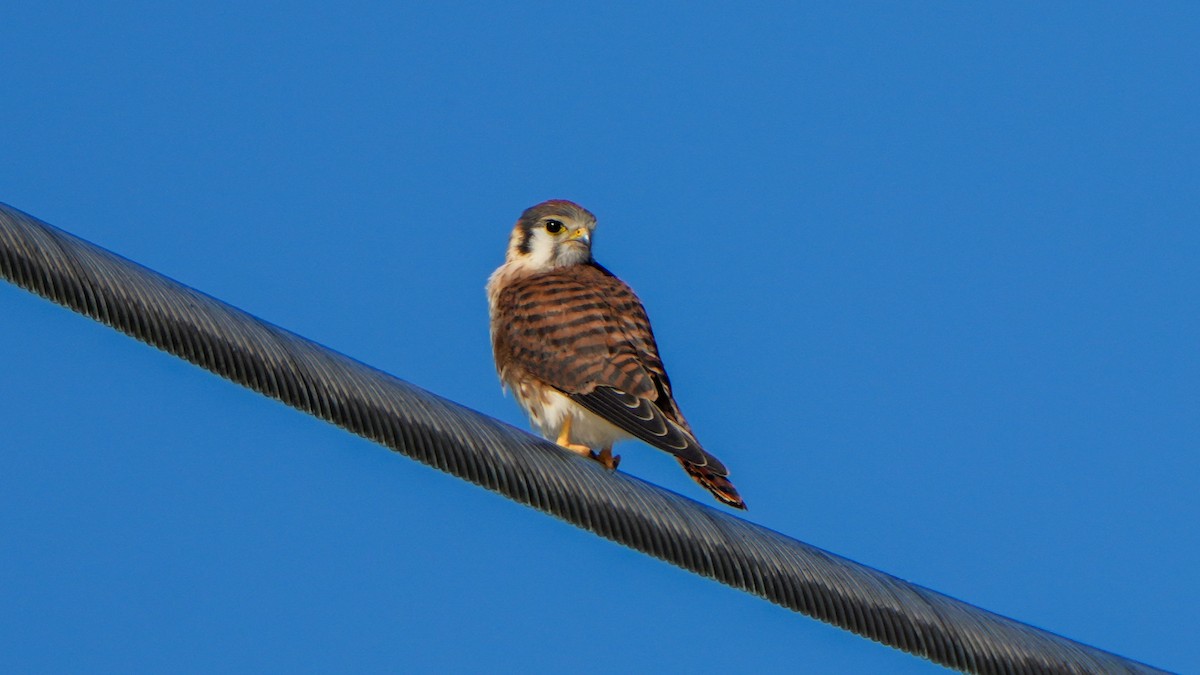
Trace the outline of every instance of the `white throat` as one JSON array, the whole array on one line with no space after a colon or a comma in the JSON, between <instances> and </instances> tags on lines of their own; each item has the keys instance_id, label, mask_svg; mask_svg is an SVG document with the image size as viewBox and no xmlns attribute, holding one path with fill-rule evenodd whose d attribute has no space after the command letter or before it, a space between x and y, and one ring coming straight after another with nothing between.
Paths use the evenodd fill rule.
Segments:
<instances>
[{"instance_id":1,"label":"white throat","mask_svg":"<svg viewBox=\"0 0 1200 675\"><path fill-rule=\"evenodd\" d=\"M521 262L522 266L541 271L548 270L553 268L586 262L590 257L590 249L581 243L554 239L542 232L536 232L529 242L530 246L529 254L516 254L510 262Z\"/></svg>"}]
</instances>

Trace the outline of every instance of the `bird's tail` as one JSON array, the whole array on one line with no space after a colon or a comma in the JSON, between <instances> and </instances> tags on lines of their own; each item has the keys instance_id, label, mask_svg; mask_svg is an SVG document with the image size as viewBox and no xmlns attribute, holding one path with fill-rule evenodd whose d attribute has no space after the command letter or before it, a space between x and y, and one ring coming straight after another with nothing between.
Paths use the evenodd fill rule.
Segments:
<instances>
[{"instance_id":1,"label":"bird's tail","mask_svg":"<svg viewBox=\"0 0 1200 675\"><path fill-rule=\"evenodd\" d=\"M706 467L694 464L681 458L677 458L682 466L693 479L712 494L715 498L723 503L732 507L745 510L747 507L736 489L726 476L715 473Z\"/></svg>"}]
</instances>

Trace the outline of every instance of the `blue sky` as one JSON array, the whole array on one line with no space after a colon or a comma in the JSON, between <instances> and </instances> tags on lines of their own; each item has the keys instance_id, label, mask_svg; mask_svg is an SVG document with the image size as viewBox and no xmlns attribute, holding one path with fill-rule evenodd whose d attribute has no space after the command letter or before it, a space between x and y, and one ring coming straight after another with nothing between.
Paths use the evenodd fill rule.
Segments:
<instances>
[{"instance_id":1,"label":"blue sky","mask_svg":"<svg viewBox=\"0 0 1200 675\"><path fill-rule=\"evenodd\" d=\"M549 197L573 198L598 214L597 257L636 288L649 310L681 404L705 445L729 465L757 523L1017 619L1175 671L1199 671L1200 371L1200 187L1200 11L1194 3L822 3L744 7L730 3L548 4L443 3L439 8L345 3L40 3L0 9L0 200L285 327L464 404L524 427L517 404L502 396L490 362L483 286L521 209ZM936 672L939 668L634 553L436 472L226 382L5 284L0 286L0 423L0 669L7 671L537 671ZM708 499L665 454L628 443L621 469L703 501Z\"/></svg>"}]
</instances>

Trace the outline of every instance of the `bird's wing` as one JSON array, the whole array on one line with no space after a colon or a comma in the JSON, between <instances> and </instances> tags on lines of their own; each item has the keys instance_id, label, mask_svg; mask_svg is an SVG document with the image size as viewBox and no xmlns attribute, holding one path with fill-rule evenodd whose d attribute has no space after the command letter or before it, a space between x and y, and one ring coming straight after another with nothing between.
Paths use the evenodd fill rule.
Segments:
<instances>
[{"instance_id":1,"label":"bird's wing","mask_svg":"<svg viewBox=\"0 0 1200 675\"><path fill-rule=\"evenodd\" d=\"M724 465L699 445L674 401L645 310L630 287L597 264L570 266L516 280L500 291L494 321L493 342L499 369L517 367L560 391L580 405L642 441L719 475L728 475Z\"/></svg>"}]
</instances>

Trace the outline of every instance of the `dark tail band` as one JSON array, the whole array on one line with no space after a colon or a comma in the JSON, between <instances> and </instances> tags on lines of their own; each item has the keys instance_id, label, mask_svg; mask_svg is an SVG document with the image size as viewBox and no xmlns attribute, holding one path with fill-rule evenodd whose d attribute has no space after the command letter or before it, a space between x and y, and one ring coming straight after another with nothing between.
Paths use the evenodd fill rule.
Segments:
<instances>
[{"instance_id":1,"label":"dark tail band","mask_svg":"<svg viewBox=\"0 0 1200 675\"><path fill-rule=\"evenodd\" d=\"M744 510L748 508L733 485L726 477L715 473L702 466L696 465L679 458L680 464L694 480L711 493L716 499L729 506Z\"/></svg>"}]
</instances>

